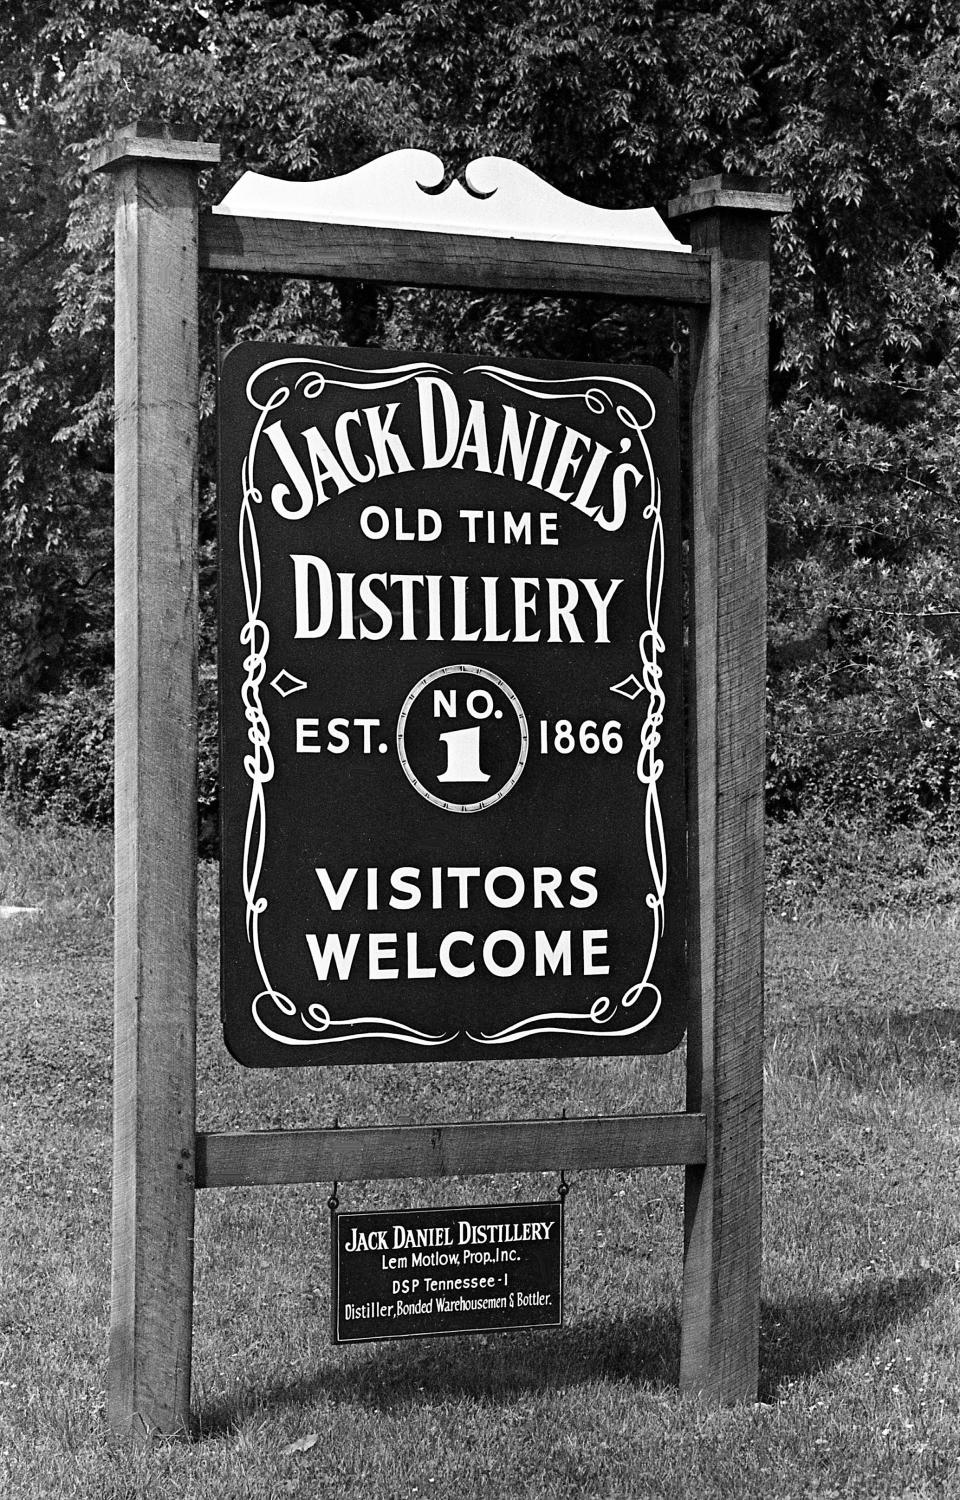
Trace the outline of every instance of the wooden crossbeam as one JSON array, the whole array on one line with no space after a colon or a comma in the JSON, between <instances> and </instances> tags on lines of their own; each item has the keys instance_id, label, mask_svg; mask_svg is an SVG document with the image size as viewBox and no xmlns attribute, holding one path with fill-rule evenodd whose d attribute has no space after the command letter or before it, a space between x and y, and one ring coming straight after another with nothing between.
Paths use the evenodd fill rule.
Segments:
<instances>
[{"instance_id":1,"label":"wooden crossbeam","mask_svg":"<svg viewBox=\"0 0 960 1500\"><path fill-rule=\"evenodd\" d=\"M328 225L292 220L265 219L208 212L200 220L199 262L201 270L333 279L356 279L392 284L618 296L706 306L710 298L710 257L657 250L498 238L487 236L343 225Z\"/></svg>"},{"instance_id":2,"label":"wooden crossbeam","mask_svg":"<svg viewBox=\"0 0 960 1500\"><path fill-rule=\"evenodd\" d=\"M705 1117L691 1113L443 1124L410 1126L198 1134L196 1140L196 1187L201 1188L420 1177L442 1177L534 1171L579 1170L701 1164L706 1160Z\"/></svg>"}]
</instances>

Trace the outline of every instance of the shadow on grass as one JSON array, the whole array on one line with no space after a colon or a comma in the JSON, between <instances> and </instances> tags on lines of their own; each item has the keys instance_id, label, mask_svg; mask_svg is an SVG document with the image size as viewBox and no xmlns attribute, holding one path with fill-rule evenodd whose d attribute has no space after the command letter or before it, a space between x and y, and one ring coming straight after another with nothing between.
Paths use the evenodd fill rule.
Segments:
<instances>
[{"instance_id":1,"label":"shadow on grass","mask_svg":"<svg viewBox=\"0 0 960 1500\"><path fill-rule=\"evenodd\" d=\"M508 1402L525 1393L574 1387L601 1380L627 1382L654 1390L676 1390L679 1376L680 1318L673 1306L611 1318L590 1320L557 1330L450 1339L416 1340L360 1346L302 1377L248 1389L209 1403L196 1414L195 1436L210 1439L232 1433L252 1414L310 1405L318 1400L385 1411L465 1399L488 1403ZM759 1398L766 1402L776 1402L791 1382L824 1372L917 1315L935 1298L945 1278L932 1270L907 1276L857 1284L833 1296L811 1296L764 1303L761 1314Z\"/></svg>"},{"instance_id":2,"label":"shadow on grass","mask_svg":"<svg viewBox=\"0 0 960 1500\"><path fill-rule=\"evenodd\" d=\"M523 1393L573 1387L600 1380L625 1381L661 1389L676 1386L679 1370L679 1316L673 1307L582 1322L559 1329L455 1338L423 1339L357 1346L346 1354L343 1365L330 1361L323 1370L296 1379L249 1390L206 1404L196 1416L196 1436L215 1437L231 1432L252 1413L308 1405L321 1398L334 1403L357 1404L386 1411L462 1399L491 1403L510 1401Z\"/></svg>"},{"instance_id":3,"label":"shadow on grass","mask_svg":"<svg viewBox=\"0 0 960 1500\"><path fill-rule=\"evenodd\" d=\"M917 1316L936 1296L945 1281L941 1273L931 1269L900 1277L858 1282L835 1295L805 1296L765 1304L761 1313L760 1399L769 1402L776 1401L790 1382L820 1373L861 1351L870 1343Z\"/></svg>"}]
</instances>

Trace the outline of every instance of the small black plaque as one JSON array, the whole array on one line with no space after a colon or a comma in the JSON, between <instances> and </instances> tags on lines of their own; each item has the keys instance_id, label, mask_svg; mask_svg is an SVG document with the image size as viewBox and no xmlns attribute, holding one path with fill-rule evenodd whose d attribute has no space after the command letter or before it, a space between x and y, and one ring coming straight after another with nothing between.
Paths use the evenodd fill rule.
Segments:
<instances>
[{"instance_id":1,"label":"small black plaque","mask_svg":"<svg viewBox=\"0 0 960 1500\"><path fill-rule=\"evenodd\" d=\"M342 1343L562 1325L563 1205L558 1201L396 1211L340 1212L332 1214L332 1333L334 1342Z\"/></svg>"}]
</instances>

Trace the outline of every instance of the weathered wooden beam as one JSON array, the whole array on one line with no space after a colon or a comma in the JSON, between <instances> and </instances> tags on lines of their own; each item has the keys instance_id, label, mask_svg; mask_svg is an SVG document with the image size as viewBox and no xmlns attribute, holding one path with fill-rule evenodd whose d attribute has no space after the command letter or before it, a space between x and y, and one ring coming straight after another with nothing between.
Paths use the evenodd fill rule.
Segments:
<instances>
[{"instance_id":1,"label":"weathered wooden beam","mask_svg":"<svg viewBox=\"0 0 960 1500\"><path fill-rule=\"evenodd\" d=\"M728 174L717 174L692 182L683 196L670 203L670 212L673 217L689 221L692 217L713 209L737 209L769 215L782 214L790 211L793 201L791 195L769 191L766 185L756 180Z\"/></svg>"},{"instance_id":2,"label":"weathered wooden beam","mask_svg":"<svg viewBox=\"0 0 960 1500\"><path fill-rule=\"evenodd\" d=\"M430 1178L500 1173L642 1167L697 1163L705 1161L705 1122L699 1114L674 1114L384 1127L198 1134L196 1145L196 1187L218 1187L418 1177Z\"/></svg>"},{"instance_id":3,"label":"weathered wooden beam","mask_svg":"<svg viewBox=\"0 0 960 1500\"><path fill-rule=\"evenodd\" d=\"M159 141L130 132L99 154L99 165L114 172L116 187L115 469L116 667L114 1167L112 1292L108 1418L115 1433L136 1437L187 1430L189 1416L194 1196L196 930L196 729L198 332L197 327L197 168L216 148L197 143Z\"/></svg>"},{"instance_id":4,"label":"weathered wooden beam","mask_svg":"<svg viewBox=\"0 0 960 1500\"><path fill-rule=\"evenodd\" d=\"M486 236L234 216L211 212L203 215L200 224L200 267L208 270L430 286L589 294L707 304L710 294L710 257L670 251L493 238Z\"/></svg>"},{"instance_id":5,"label":"weathered wooden beam","mask_svg":"<svg viewBox=\"0 0 960 1500\"><path fill-rule=\"evenodd\" d=\"M693 654L689 673L692 738L688 808L689 825L691 1022L688 1033L688 1108L706 1115L706 1162L687 1167L680 1385L718 1400L755 1399L757 1389L761 1234L763 975L763 843L768 307L771 212L781 211L790 201L749 192L743 182L712 178L692 185L687 195L670 205L671 217L688 224L694 249L712 259L710 311L692 313L692 481L691 518Z\"/></svg>"}]
</instances>

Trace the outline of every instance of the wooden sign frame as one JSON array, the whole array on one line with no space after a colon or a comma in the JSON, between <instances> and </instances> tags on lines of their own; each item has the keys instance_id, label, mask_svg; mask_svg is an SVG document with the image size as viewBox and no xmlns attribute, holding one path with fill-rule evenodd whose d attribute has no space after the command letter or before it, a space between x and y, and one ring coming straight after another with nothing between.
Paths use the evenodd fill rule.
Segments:
<instances>
[{"instance_id":1,"label":"wooden sign frame","mask_svg":"<svg viewBox=\"0 0 960 1500\"><path fill-rule=\"evenodd\" d=\"M199 214L198 173L219 160L219 147L133 126L96 152L91 167L112 172L116 183L116 875L113 1255L108 1420L115 1433L140 1438L189 1430L195 1190L220 1186L677 1165L685 1166L685 1231L680 1381L683 1389L725 1402L756 1398L758 1364L761 1213L766 421L770 216L789 210L790 200L728 176L702 179L669 206L672 218L688 225L692 252L465 232ZM691 327L692 496L690 509L692 630L688 675L689 1012L686 1109L675 1113L570 1119L229 1133L196 1132L196 819L198 280L200 270L655 299L684 305Z\"/></svg>"}]
</instances>

